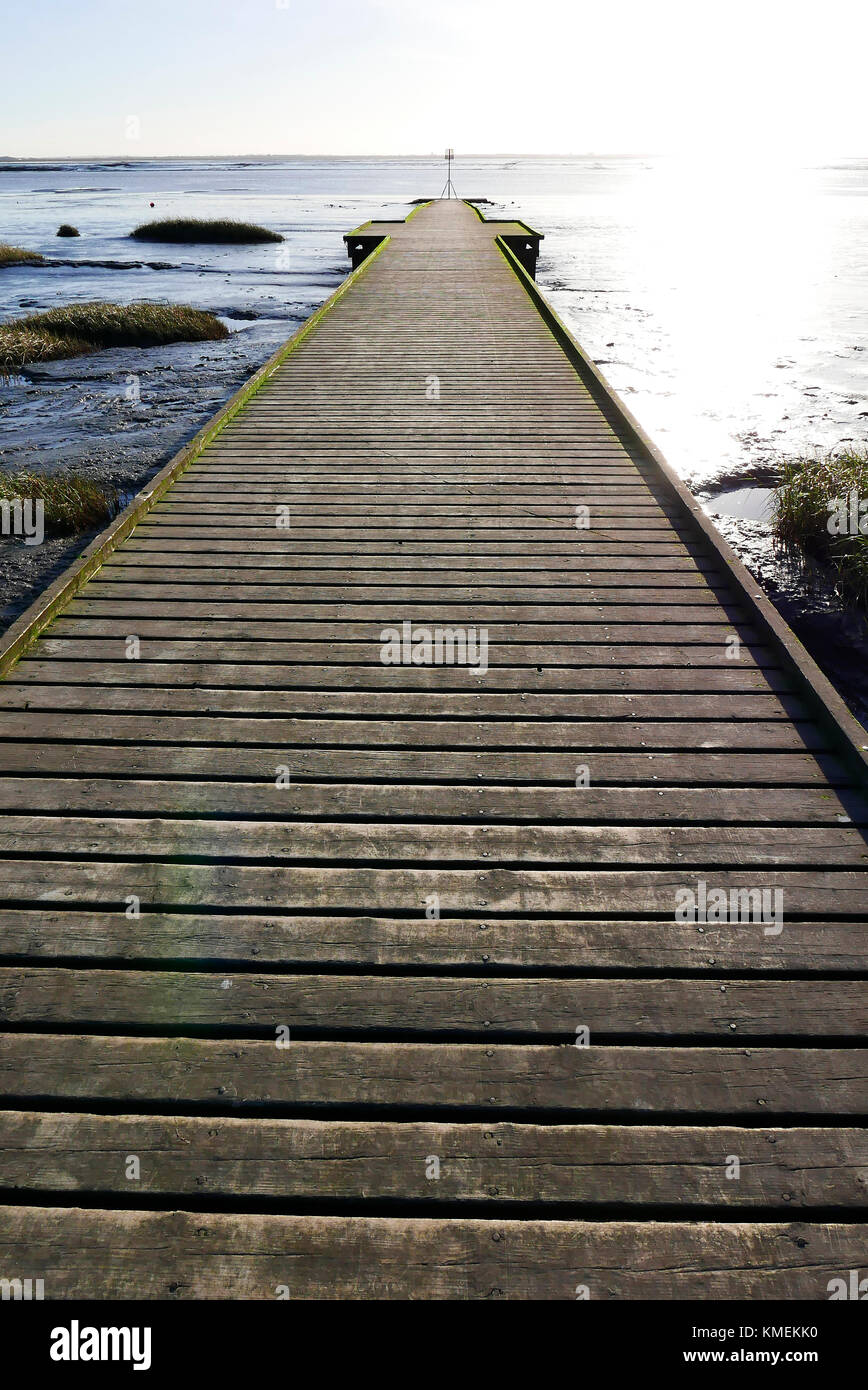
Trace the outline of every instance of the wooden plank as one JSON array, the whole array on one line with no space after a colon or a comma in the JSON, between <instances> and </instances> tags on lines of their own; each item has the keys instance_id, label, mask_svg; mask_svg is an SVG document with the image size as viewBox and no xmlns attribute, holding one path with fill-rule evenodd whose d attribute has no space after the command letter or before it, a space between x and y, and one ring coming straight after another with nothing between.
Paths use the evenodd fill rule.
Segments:
<instances>
[{"instance_id":1,"label":"wooden plank","mask_svg":"<svg viewBox=\"0 0 868 1390\"><path fill-rule=\"evenodd\" d=\"M593 751L479 752L432 749L337 748L235 747L203 744L87 744L61 741L33 744L10 742L0 744L4 772L62 776L177 777L261 782L263 796L286 793L287 787L274 781L281 768L288 769L283 778L325 781L420 783L486 782L576 785L577 769L588 768L587 776L594 785L649 786L656 782L671 785L825 787L850 785L847 771L832 757L791 752L621 752Z\"/></svg>"},{"instance_id":2,"label":"wooden plank","mask_svg":"<svg viewBox=\"0 0 868 1390\"><path fill-rule=\"evenodd\" d=\"M317 636L324 624L343 640L357 635L377 640L378 628L396 622L396 600L386 603L372 601L324 603L300 600L258 602L252 598L225 597L219 602L173 596L160 598L160 626L170 620L175 628L180 620L195 619L195 624L184 623L193 636L205 619L208 633L219 630L215 624L231 623L234 630L282 636ZM457 600L423 604L414 597L414 625L445 626L484 624L490 640L531 639L545 636L559 641L581 638L585 624L596 630L611 625L660 625L659 604L532 605L505 603L474 604ZM88 620L63 629L110 635L118 630L117 619L146 619L143 628L154 628L154 599L96 595L90 599L69 604L67 620ZM681 604L669 593L665 624L723 626L730 633L738 617L713 604Z\"/></svg>"},{"instance_id":3,"label":"wooden plank","mask_svg":"<svg viewBox=\"0 0 868 1390\"><path fill-rule=\"evenodd\" d=\"M228 1030L244 1035L255 1029L273 1035L281 1023L310 1037L343 1034L424 1034L429 1038L453 1034L558 1036L573 1042L579 1027L588 1028L591 1041L626 1037L687 1039L850 1038L868 1036L868 1012L864 982L841 979L781 980L712 979L527 980L462 976L316 975L60 968L40 967L0 967L0 1020L16 1027L103 1027L115 1029Z\"/></svg>"},{"instance_id":4,"label":"wooden plank","mask_svg":"<svg viewBox=\"0 0 868 1390\"><path fill-rule=\"evenodd\" d=\"M712 868L767 865L867 868L868 844L864 831L841 824L828 827L738 826L734 829L701 826L587 825L560 826L439 823L207 820L5 815L0 823L0 854L139 858L144 845L147 858L189 858L282 863L310 861L383 861L384 865L489 864L643 865Z\"/></svg>"},{"instance_id":5,"label":"wooden plank","mask_svg":"<svg viewBox=\"0 0 868 1390\"><path fill-rule=\"evenodd\" d=\"M422 910L434 894L444 912L549 914L656 913L674 917L685 891L700 894L697 870L671 864L665 868L571 870L553 866L545 869L477 868L337 867L184 862L183 866L151 860L37 860L8 858L5 862L5 895L8 902L118 903L120 911L130 893L155 906L225 907L274 906L284 909L303 909L306 905L345 911ZM734 869L720 870L708 885L726 893L744 891L731 910L760 934L763 922L783 923L783 910L794 915L827 913L868 915L868 876L861 870L808 871L771 867L760 875L756 870ZM761 891L782 894L775 917L761 916Z\"/></svg>"},{"instance_id":6,"label":"wooden plank","mask_svg":"<svg viewBox=\"0 0 868 1390\"><path fill-rule=\"evenodd\" d=\"M667 635L665 628L632 641L596 641L565 643L490 643L487 655L488 668L508 666L631 667L656 667L660 666L730 668L734 663L725 636L719 628L717 637L699 632L688 644L677 628ZM198 661L236 664L245 663L327 664L384 667L378 656L382 640L353 642L331 641L251 640L223 637L150 637L138 632L142 645L139 660L178 662ZM125 656L127 632L123 630L113 639L88 636L41 637L32 649L34 659L123 661L127 667L134 663ZM776 669L778 664L768 648L741 646L739 665ZM431 667L451 680L458 664ZM394 671L388 667L391 684L397 683ZM59 620L50 630L59 630Z\"/></svg>"},{"instance_id":7,"label":"wooden plank","mask_svg":"<svg viewBox=\"0 0 868 1390\"><path fill-rule=\"evenodd\" d=\"M402 559L424 557L426 570L428 557L453 558L468 562L475 559L479 565L499 568L501 559L525 557L532 541L534 554L561 572L568 556L585 565L593 558L614 560L619 568L636 559L688 560L700 553L695 543L664 536L658 540L634 539L600 531L588 534L586 543L525 535L510 540L490 539L458 529L454 539L431 539L424 529L415 535L364 536L366 557ZM263 538L225 539L197 530L196 535L174 534L141 525L127 542L131 554L158 554L176 556L183 554L251 556L258 562L269 555L281 564L293 557L314 557L323 564L326 556L355 556L360 548L357 533L331 538L275 536L273 527Z\"/></svg>"},{"instance_id":8,"label":"wooden plank","mask_svg":"<svg viewBox=\"0 0 868 1390\"><path fill-rule=\"evenodd\" d=\"M464 517L443 518L421 509L415 517L406 511L403 518L365 517L358 509L346 517L303 518L296 514L286 536L287 542L344 541L355 534L361 542L380 541L391 543L428 538L431 544L472 541L484 544L500 544L504 538L548 543L571 542L577 535L574 521L568 516L559 519L541 515L520 514L515 517L485 516L478 507ZM604 545L622 539L631 544L671 544L680 531L655 507L650 514L630 515L626 503L607 514L595 506L591 526L577 536L578 545ZM208 516L208 537L216 543L259 542L281 546L285 537L276 528L275 513L256 520L249 510L245 515ZM140 539L168 540L170 544L187 539L202 540L202 518L194 508L186 518L173 510L152 515L136 529Z\"/></svg>"},{"instance_id":9,"label":"wooden plank","mask_svg":"<svg viewBox=\"0 0 868 1390\"><path fill-rule=\"evenodd\" d=\"M273 1041L99 1036L9 1032L0 1039L0 1098L15 1106L49 1096L69 1102L117 1104L141 1112L153 1106L208 1106L228 1111L272 1106L301 1108L383 1106L498 1112L508 1110L582 1113L587 1118L598 1112L768 1118L773 1115L833 1116L862 1114L868 1101L868 1051L859 1048L590 1046L525 1044L324 1042L297 1040L280 1049Z\"/></svg>"},{"instance_id":10,"label":"wooden plank","mask_svg":"<svg viewBox=\"0 0 868 1390\"><path fill-rule=\"evenodd\" d=\"M359 567L351 572L312 568L256 569L238 562L242 578L228 584L225 569L180 559L178 565L132 561L113 567L105 565L103 574L106 590L119 597L125 594L158 595L162 585L178 589L178 597L190 596L191 588L201 586L204 594L216 597L237 592L236 583L243 583L253 601L271 599L300 602L318 598L341 602L382 601L387 595L397 601L405 592L410 600L458 601L459 593L466 602L543 603L608 603L634 600L649 601L648 594L660 593L660 601L695 605L729 597L723 581L709 571L655 571L653 588L635 589L635 574L619 570L572 571L568 583L546 571L511 570L479 572L402 570Z\"/></svg>"},{"instance_id":11,"label":"wooden plank","mask_svg":"<svg viewBox=\"0 0 868 1390\"><path fill-rule=\"evenodd\" d=\"M346 492L334 488L318 494L308 487L273 484L267 489L239 481L235 486L193 488L188 496L170 500L154 511L148 525L193 527L204 519L210 527L242 530L263 529L273 540L305 535L307 527L402 529L427 525L452 532L466 527L507 531L528 527L565 532L580 545L586 542L593 531L617 529L617 521L624 520L626 530L648 529L650 539L657 539L653 533L672 527L681 535L681 514L641 485L632 486L628 481L619 486L591 481L544 495L531 493L515 496L511 490L496 495L484 488L461 490L460 485L436 495L420 494L405 486L390 493L387 486L376 493ZM581 503L590 514L584 523L576 523L576 510Z\"/></svg>"},{"instance_id":12,"label":"wooden plank","mask_svg":"<svg viewBox=\"0 0 868 1390\"><path fill-rule=\"evenodd\" d=\"M631 786L628 796L621 785L583 787L579 796L574 786L404 784L296 782L282 789L277 802L270 795L273 783L164 780L152 777L140 781L126 773L123 778L0 776L0 810L16 813L23 811L166 818L194 816L248 819L263 823L318 819L326 822L362 820L383 822L406 821L493 824L637 825L641 824L719 826L831 826L868 824L865 801L860 794L823 785L803 788L747 785L696 788L688 785Z\"/></svg>"},{"instance_id":13,"label":"wooden plank","mask_svg":"<svg viewBox=\"0 0 868 1390\"><path fill-rule=\"evenodd\" d=\"M865 1226L840 1223L587 1222L297 1216L86 1210L19 1206L0 1208L0 1256L6 1269L26 1268L33 1278L43 1277L53 1298L271 1299L288 1296L294 1299L575 1299L580 1284L595 1298L732 1299L829 1299L828 1281L865 1264Z\"/></svg>"},{"instance_id":14,"label":"wooden plank","mask_svg":"<svg viewBox=\"0 0 868 1390\"><path fill-rule=\"evenodd\" d=\"M234 687L248 689L352 689L404 691L443 689L451 691L588 692L725 692L790 691L792 681L778 667L757 668L741 662L724 668L702 666L644 667L497 667L480 676L463 667L394 667L327 664L292 667L272 662L192 661L167 663L150 659L96 661L84 658L43 659L41 646L34 647L34 655L16 666L16 676L60 685L99 678L105 685L163 686L169 678L174 686Z\"/></svg>"},{"instance_id":15,"label":"wooden plank","mask_svg":"<svg viewBox=\"0 0 868 1390\"><path fill-rule=\"evenodd\" d=\"M154 715L144 725L136 714L79 712L71 730L66 719L48 713L6 710L0 717L0 738L39 741L73 735L76 742L127 743L230 744L237 748L263 746L291 748L393 748L568 750L650 751L676 749L801 752L823 750L828 745L815 724L775 720L736 721L644 720L637 718L616 722L601 721L428 719L340 719L269 717Z\"/></svg>"},{"instance_id":16,"label":"wooden plank","mask_svg":"<svg viewBox=\"0 0 868 1390\"><path fill-rule=\"evenodd\" d=\"M814 1207L858 1210L862 1206L868 1158L868 1136L864 1129L673 1126L557 1125L258 1119L134 1116L7 1111L0 1114L0 1188L129 1196L125 1157L132 1152L141 1159L141 1174L136 1191L150 1196L254 1198L275 1202L291 1200L401 1200L433 1204L458 1200L491 1203L571 1203L577 1206L777 1208L784 1212ZM731 1155L739 1157L739 1180L726 1177ZM431 1179L430 1155L439 1159L439 1177Z\"/></svg>"},{"instance_id":17,"label":"wooden plank","mask_svg":"<svg viewBox=\"0 0 868 1390\"><path fill-rule=\"evenodd\" d=\"M647 970L730 971L814 975L864 971L864 923L859 920L786 918L785 931L770 937L737 923L699 925L633 915L625 918L562 919L525 916L498 918L457 914L431 923L421 915L347 915L273 910L259 914L250 911L173 913L143 905L139 919L98 908L79 910L46 902L35 908L0 908L0 953L9 958L193 962L230 964L325 965L381 966L497 969L616 971L622 976Z\"/></svg>"},{"instance_id":18,"label":"wooden plank","mask_svg":"<svg viewBox=\"0 0 868 1390\"><path fill-rule=\"evenodd\" d=\"M421 574L425 582L431 582L431 575L442 570L449 582L461 582L461 576L483 574L493 582L503 583L517 575L532 577L530 582L544 582L538 577L554 571L559 585L569 578L615 572L617 584L636 581L636 570L623 552L599 555L575 549L549 552L536 546L532 554L524 550L493 556L476 552L422 553L402 550L398 554L382 547L366 549L351 568L357 576L385 570L391 583L395 569L402 575ZM278 550L239 551L231 564L234 571L281 571L280 579L292 571L333 571L328 582L347 575L346 553L324 548L312 555L282 547ZM138 547L126 546L117 565L105 567L105 573L171 567L212 569L220 579L227 577L225 564L218 567L195 547L160 547L150 544ZM675 573L697 577L709 573L720 578L723 572L699 555L673 549L673 554L643 556L642 572L650 574Z\"/></svg>"},{"instance_id":19,"label":"wooden plank","mask_svg":"<svg viewBox=\"0 0 868 1390\"><path fill-rule=\"evenodd\" d=\"M259 583L245 579L241 588L237 583L211 581L181 570L125 576L124 572L113 571L111 577L92 581L88 588L89 598L114 605L158 601L198 602L213 605L239 601L240 592L250 604L279 604L287 610L314 613L321 608L383 605L383 588L388 587L390 604L408 601L447 607L462 604L465 611L472 605L501 605L514 612L542 605L554 618L559 610L590 609L604 615L622 605L671 604L683 609L706 609L717 604L716 590L687 580L674 582L667 587L629 588L619 585L590 588L520 585L398 584L314 583L293 579L286 582Z\"/></svg>"},{"instance_id":20,"label":"wooden plank","mask_svg":"<svg viewBox=\"0 0 868 1390\"><path fill-rule=\"evenodd\" d=\"M487 485L439 484L424 488L385 482L379 488L370 483L341 486L258 479L254 476L232 482L204 480L195 486L175 490L153 515L155 520L189 521L202 517L228 525L236 521L274 528L276 516L288 509L291 530L298 520L350 524L357 518L404 522L441 519L469 521L486 518L527 521L542 517L566 523L571 532L576 530L576 506L582 504L608 518L621 515L652 520L679 518L669 501L640 480L616 482L593 479L532 489L516 485L504 485L497 489Z\"/></svg>"},{"instance_id":21,"label":"wooden plank","mask_svg":"<svg viewBox=\"0 0 868 1390\"><path fill-rule=\"evenodd\" d=\"M655 473L627 455L619 441L584 441L579 448L541 442L533 438L523 440L524 453L515 453L516 444L501 440L488 447L476 437L471 441L472 456L452 447L442 448L430 439L416 448L410 440L396 444L390 437L376 445L354 444L350 439L338 448L331 442L318 442L310 436L291 447L239 436L232 447L209 448L208 465L215 477L238 481L255 465L257 478L282 480L290 473L294 479L328 483L395 481L407 480L418 483L458 481L475 486L506 482L580 485L590 480L648 481L659 486Z\"/></svg>"},{"instance_id":22,"label":"wooden plank","mask_svg":"<svg viewBox=\"0 0 868 1390\"><path fill-rule=\"evenodd\" d=\"M141 640L165 645L220 640L230 652L238 642L251 641L246 649L254 658L268 654L266 644L296 644L300 660L333 650L338 658L382 662L381 652L384 642L401 633L401 616L393 611L386 623L367 620L287 622L253 616L234 619L217 616L197 620L170 614L155 620L144 615L132 618L63 616L51 626L59 641L93 637L105 645L114 637L123 645L132 630ZM512 656L514 663L579 661L585 646L598 646L610 638L613 646L671 644L720 648L723 660L735 660L727 645L733 633L746 645L756 643L756 632L715 613L711 617L691 615L686 623L662 622L649 613L628 622L608 621L593 623L498 622L493 618L486 623L488 661L496 654L502 663ZM463 631L468 643L466 624L456 628L454 618L449 628L456 651ZM436 665L478 664L478 660L449 660L449 647ZM412 619L414 632L418 623L434 624L435 618L422 614ZM752 654L762 663L762 648Z\"/></svg>"},{"instance_id":23,"label":"wooden plank","mask_svg":"<svg viewBox=\"0 0 868 1390\"><path fill-rule=\"evenodd\" d=\"M742 723L752 721L807 721L807 707L800 700L768 693L698 693L642 694L640 701L631 695L609 694L603 709L596 695L531 692L484 692L360 690L235 690L231 688L120 686L105 686L96 679L78 685L44 684L22 678L20 669L18 682L0 682L0 708L7 710L70 711L159 712L198 715L370 716L404 718L495 719L605 721L627 721L641 712L644 719L695 720L715 719Z\"/></svg>"}]
</instances>

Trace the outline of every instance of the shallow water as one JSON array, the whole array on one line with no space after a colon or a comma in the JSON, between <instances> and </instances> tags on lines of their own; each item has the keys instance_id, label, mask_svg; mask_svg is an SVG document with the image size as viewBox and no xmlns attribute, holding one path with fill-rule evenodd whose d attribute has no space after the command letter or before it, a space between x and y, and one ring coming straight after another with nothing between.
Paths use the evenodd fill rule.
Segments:
<instances>
[{"instance_id":1,"label":"shallow water","mask_svg":"<svg viewBox=\"0 0 868 1390\"><path fill-rule=\"evenodd\" d=\"M454 177L461 196L490 198L488 213L522 217L544 234L537 277L552 303L681 475L731 526L732 539L760 570L770 561L768 530L745 486L772 484L781 456L868 442L868 160L814 168L724 167L700 160L496 158L460 160ZM115 351L24 370L0 386L0 468L76 466L129 492L166 459L336 286L348 270L341 234L371 217L404 217L413 198L439 195L445 178L439 162L395 158L37 163L0 166L0 239L49 255L56 265L0 269L0 316L4 319L75 300L169 300L212 310L233 330L227 342ZM248 247L147 244L128 238L139 222L178 215L235 217L264 224L286 235L284 244ZM7 621L39 582L39 561L30 555L18 572L14 545L0 543L0 577ZM817 608L796 576L786 594L792 620ZM61 221L80 228L79 240L54 236Z\"/></svg>"},{"instance_id":2,"label":"shallow water","mask_svg":"<svg viewBox=\"0 0 868 1390\"><path fill-rule=\"evenodd\" d=\"M746 171L660 163L622 168L619 178L604 176L596 193L545 200L527 210L544 225L546 257L538 276L557 308L680 474L702 495L751 472L764 482L783 454L802 454L868 440L868 162L852 163L838 168Z\"/></svg>"},{"instance_id":3,"label":"shallow water","mask_svg":"<svg viewBox=\"0 0 868 1390\"><path fill-rule=\"evenodd\" d=\"M706 509L711 517L725 516L765 522L771 521L773 516L775 489L751 486L720 491L706 505Z\"/></svg>"}]
</instances>

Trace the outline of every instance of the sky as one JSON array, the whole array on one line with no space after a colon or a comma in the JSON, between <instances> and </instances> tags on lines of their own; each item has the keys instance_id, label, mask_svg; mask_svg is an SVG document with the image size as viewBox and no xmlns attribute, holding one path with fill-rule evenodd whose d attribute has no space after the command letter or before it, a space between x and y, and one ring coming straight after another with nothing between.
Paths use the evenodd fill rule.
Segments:
<instances>
[{"instance_id":1,"label":"sky","mask_svg":"<svg viewBox=\"0 0 868 1390\"><path fill-rule=\"evenodd\" d=\"M0 88L0 157L216 155L431 155L452 144L460 154L713 153L793 160L868 156L868 104L864 96L864 65L868 42L868 7L863 0L731 0L723 7L700 0L322 0L29 0L26 5L0 0L3 52Z\"/></svg>"}]
</instances>

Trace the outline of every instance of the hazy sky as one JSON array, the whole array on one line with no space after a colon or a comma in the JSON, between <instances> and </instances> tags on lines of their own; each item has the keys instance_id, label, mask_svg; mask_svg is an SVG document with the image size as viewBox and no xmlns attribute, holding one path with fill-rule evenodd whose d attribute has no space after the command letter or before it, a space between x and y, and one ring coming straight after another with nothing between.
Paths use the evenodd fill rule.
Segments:
<instances>
[{"instance_id":1,"label":"hazy sky","mask_svg":"<svg viewBox=\"0 0 868 1390\"><path fill-rule=\"evenodd\" d=\"M0 156L337 153L429 154L451 143L461 153L677 152L707 145L740 157L750 149L794 158L868 154L868 106L864 93L868 8L862 0L731 0L724 6L697 0L314 0L1 0L3 47L0 93Z\"/></svg>"}]
</instances>

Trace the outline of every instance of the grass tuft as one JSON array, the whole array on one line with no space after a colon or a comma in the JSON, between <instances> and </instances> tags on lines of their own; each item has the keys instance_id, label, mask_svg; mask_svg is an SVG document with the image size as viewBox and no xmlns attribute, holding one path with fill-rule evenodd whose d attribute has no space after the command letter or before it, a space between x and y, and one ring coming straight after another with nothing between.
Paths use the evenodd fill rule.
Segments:
<instances>
[{"instance_id":1,"label":"grass tuft","mask_svg":"<svg viewBox=\"0 0 868 1390\"><path fill-rule=\"evenodd\" d=\"M0 369L8 370L30 363L80 355L108 348L130 346L149 347L181 341L188 342L225 339L229 332L215 315L188 306L139 302L124 306L101 302L90 302L65 306L0 325Z\"/></svg>"},{"instance_id":2,"label":"grass tuft","mask_svg":"<svg viewBox=\"0 0 868 1390\"><path fill-rule=\"evenodd\" d=\"M41 254L33 252L7 244L0 244L0 266L43 262L44 258Z\"/></svg>"},{"instance_id":3,"label":"grass tuft","mask_svg":"<svg viewBox=\"0 0 868 1390\"><path fill-rule=\"evenodd\" d=\"M283 236L259 225L224 219L209 220L176 218L148 223L138 227L130 234L134 238L147 241L193 243L228 243L237 244L271 242L283 242Z\"/></svg>"},{"instance_id":4,"label":"grass tuft","mask_svg":"<svg viewBox=\"0 0 868 1390\"><path fill-rule=\"evenodd\" d=\"M833 452L822 458L800 458L787 461L783 467L782 481L776 492L773 522L776 535L784 543L820 560L832 570L840 596L847 602L863 607L868 606L868 450L847 449ZM854 528L851 524L851 498L855 501Z\"/></svg>"},{"instance_id":5,"label":"grass tuft","mask_svg":"<svg viewBox=\"0 0 868 1390\"><path fill-rule=\"evenodd\" d=\"M0 501L30 500L43 502L45 532L49 535L67 535L92 529L105 524L117 514L120 508L119 496L114 488L88 481L76 474L58 473L47 475L24 473L9 475L0 473Z\"/></svg>"},{"instance_id":6,"label":"grass tuft","mask_svg":"<svg viewBox=\"0 0 868 1390\"><path fill-rule=\"evenodd\" d=\"M61 224L55 236L62 237L79 237L80 233L79 230L70 224Z\"/></svg>"}]
</instances>

